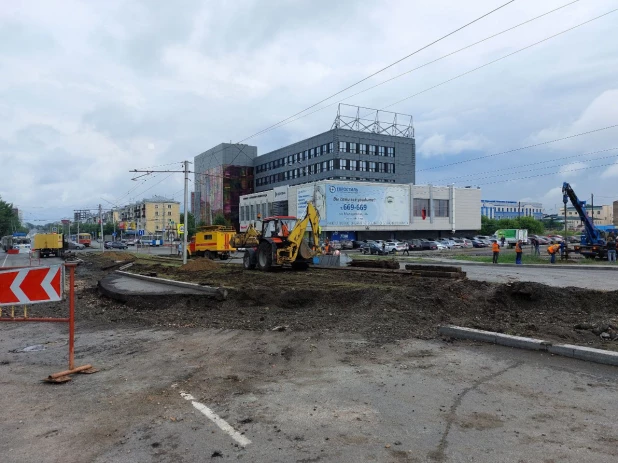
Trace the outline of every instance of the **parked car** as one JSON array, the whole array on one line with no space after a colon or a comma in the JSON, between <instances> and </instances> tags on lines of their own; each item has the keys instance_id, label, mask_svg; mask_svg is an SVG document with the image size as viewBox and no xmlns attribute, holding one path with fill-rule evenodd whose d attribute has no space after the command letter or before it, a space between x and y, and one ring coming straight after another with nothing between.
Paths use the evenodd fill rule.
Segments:
<instances>
[{"instance_id":1,"label":"parked car","mask_svg":"<svg viewBox=\"0 0 618 463\"><path fill-rule=\"evenodd\" d=\"M425 250L437 250L438 248L438 243L434 241L428 240L422 240L422 249Z\"/></svg>"},{"instance_id":2,"label":"parked car","mask_svg":"<svg viewBox=\"0 0 618 463\"><path fill-rule=\"evenodd\" d=\"M69 241L68 244L68 249L81 250L85 249L85 245L83 244L72 241Z\"/></svg>"},{"instance_id":3,"label":"parked car","mask_svg":"<svg viewBox=\"0 0 618 463\"><path fill-rule=\"evenodd\" d=\"M365 241L355 240L353 242L352 240L353 248L353 249L357 249L362 247L365 243Z\"/></svg>"},{"instance_id":4,"label":"parked car","mask_svg":"<svg viewBox=\"0 0 618 463\"><path fill-rule=\"evenodd\" d=\"M111 249L112 245L112 242L110 241L108 241L104 243L104 248L107 249Z\"/></svg>"},{"instance_id":5,"label":"parked car","mask_svg":"<svg viewBox=\"0 0 618 463\"><path fill-rule=\"evenodd\" d=\"M480 235L478 235L474 237L473 240L477 240L482 242L489 246L492 244L492 238L488 236Z\"/></svg>"},{"instance_id":6,"label":"parked car","mask_svg":"<svg viewBox=\"0 0 618 463\"><path fill-rule=\"evenodd\" d=\"M373 255L375 254L380 255L384 255L388 254L388 252L384 250L383 251L382 245L376 242L368 242L361 248L361 252L364 254L369 254Z\"/></svg>"},{"instance_id":7,"label":"parked car","mask_svg":"<svg viewBox=\"0 0 618 463\"><path fill-rule=\"evenodd\" d=\"M422 244L421 240L417 239L410 239L412 240L408 240L407 242L411 251L418 251L422 250Z\"/></svg>"},{"instance_id":8,"label":"parked car","mask_svg":"<svg viewBox=\"0 0 618 463\"><path fill-rule=\"evenodd\" d=\"M579 243L581 242L581 238L578 236L569 236L568 238L568 242L571 243Z\"/></svg>"},{"instance_id":9,"label":"parked car","mask_svg":"<svg viewBox=\"0 0 618 463\"><path fill-rule=\"evenodd\" d=\"M563 239L561 235L547 235L547 237L550 241L551 244L556 244L562 243Z\"/></svg>"},{"instance_id":10,"label":"parked car","mask_svg":"<svg viewBox=\"0 0 618 463\"><path fill-rule=\"evenodd\" d=\"M482 240L474 239L476 240L472 240L473 247L476 248L484 248L488 246L485 242L481 241Z\"/></svg>"},{"instance_id":11,"label":"parked car","mask_svg":"<svg viewBox=\"0 0 618 463\"><path fill-rule=\"evenodd\" d=\"M443 243L439 241L435 241L437 249L440 250L445 250L449 249L449 247Z\"/></svg>"},{"instance_id":12,"label":"parked car","mask_svg":"<svg viewBox=\"0 0 618 463\"><path fill-rule=\"evenodd\" d=\"M344 249L352 249L354 248L353 241L351 240L341 240L341 248Z\"/></svg>"},{"instance_id":13,"label":"parked car","mask_svg":"<svg viewBox=\"0 0 618 463\"><path fill-rule=\"evenodd\" d=\"M111 242L111 248L114 249L127 249L127 245L126 244L121 242L122 241L113 241L115 242Z\"/></svg>"}]
</instances>

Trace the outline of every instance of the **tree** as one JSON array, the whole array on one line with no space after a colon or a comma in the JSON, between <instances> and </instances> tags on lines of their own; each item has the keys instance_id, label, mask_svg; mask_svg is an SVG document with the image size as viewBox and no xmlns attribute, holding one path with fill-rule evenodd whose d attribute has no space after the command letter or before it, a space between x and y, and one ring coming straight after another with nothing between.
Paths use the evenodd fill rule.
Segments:
<instances>
[{"instance_id":1,"label":"tree","mask_svg":"<svg viewBox=\"0 0 618 463\"><path fill-rule=\"evenodd\" d=\"M17 215L14 210L13 205L4 201L0 198L0 236L4 236L9 235L17 231L24 231L19 222L19 219Z\"/></svg>"},{"instance_id":2,"label":"tree","mask_svg":"<svg viewBox=\"0 0 618 463\"><path fill-rule=\"evenodd\" d=\"M485 216L481 216L481 225L480 234L485 236L489 236L493 235L498 228L497 221L494 219L489 218Z\"/></svg>"},{"instance_id":3,"label":"tree","mask_svg":"<svg viewBox=\"0 0 618 463\"><path fill-rule=\"evenodd\" d=\"M223 226L230 225L225 218L225 217L223 214L219 213L220 214L216 214L213 220L213 225L221 225Z\"/></svg>"},{"instance_id":4,"label":"tree","mask_svg":"<svg viewBox=\"0 0 618 463\"><path fill-rule=\"evenodd\" d=\"M188 232L188 237L194 236L196 231L196 227L195 216L190 212L188 212L188 227L186 227ZM184 225L184 213L181 213L180 218L180 223Z\"/></svg>"}]
</instances>

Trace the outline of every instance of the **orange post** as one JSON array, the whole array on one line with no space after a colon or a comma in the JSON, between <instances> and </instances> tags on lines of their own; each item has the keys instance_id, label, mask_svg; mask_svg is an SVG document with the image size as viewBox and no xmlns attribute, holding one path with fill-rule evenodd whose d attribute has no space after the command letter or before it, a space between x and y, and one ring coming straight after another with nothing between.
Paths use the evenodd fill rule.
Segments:
<instances>
[{"instance_id":1,"label":"orange post","mask_svg":"<svg viewBox=\"0 0 618 463\"><path fill-rule=\"evenodd\" d=\"M69 267L69 285L70 289L69 298L69 370L74 370L74 325L75 303L74 285L75 275L75 271L76 263L65 263L65 267Z\"/></svg>"}]
</instances>

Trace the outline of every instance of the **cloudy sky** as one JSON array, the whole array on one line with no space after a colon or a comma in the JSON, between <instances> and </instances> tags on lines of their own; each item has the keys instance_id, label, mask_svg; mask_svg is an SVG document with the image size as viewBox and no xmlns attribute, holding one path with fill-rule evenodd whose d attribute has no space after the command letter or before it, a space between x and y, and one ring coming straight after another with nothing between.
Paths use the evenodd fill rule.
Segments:
<instances>
[{"instance_id":1,"label":"cloudy sky","mask_svg":"<svg viewBox=\"0 0 618 463\"><path fill-rule=\"evenodd\" d=\"M138 0L96 2L31 0L26 2L4 2L0 15L0 196L24 210L27 222L48 221L71 216L73 209L122 204L157 193L182 199L182 174L158 175L136 183L128 170L172 163L171 168L221 142L237 142L313 104L508 1L392 1L388 2L305 0L166 1ZM580 0L562 9L435 62L344 102L413 115L417 144L417 183L480 185L485 199L541 200L549 211L561 203L560 187L563 181L570 181L581 198L595 193L595 203L618 199L618 149L618 126L557 142L553 140L618 124L618 41L615 34L618 11L533 46L540 41L618 8L617 0ZM325 106L533 18L572 1L517 0L492 15L409 58L321 106ZM337 112L334 105L251 139L260 154L329 129ZM545 142L540 146L469 162L455 163Z\"/></svg>"}]
</instances>

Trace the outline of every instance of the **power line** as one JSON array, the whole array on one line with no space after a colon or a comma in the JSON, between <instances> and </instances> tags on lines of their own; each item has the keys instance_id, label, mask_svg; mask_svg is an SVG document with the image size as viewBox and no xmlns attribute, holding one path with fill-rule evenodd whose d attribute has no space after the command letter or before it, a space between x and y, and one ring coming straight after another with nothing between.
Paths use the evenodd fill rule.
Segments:
<instances>
[{"instance_id":1,"label":"power line","mask_svg":"<svg viewBox=\"0 0 618 463\"><path fill-rule=\"evenodd\" d=\"M420 172L458 165L466 163L489 158L520 151L526 149L545 145L593 133L613 128L618 127L618 124L608 126L580 133L556 139L509 150L482 156L466 160L458 161L452 163L416 170Z\"/></svg>"},{"instance_id":2,"label":"power line","mask_svg":"<svg viewBox=\"0 0 618 463\"><path fill-rule=\"evenodd\" d=\"M278 128L306 117L331 107L378 87L397 79L456 54L460 52L473 47L477 45L527 24L580 1L581 0L575 0L571 2L530 19L492 35L454 51L395 76L346 97L338 101L321 107L311 112L302 115L291 120L286 119L286 122L276 124L271 128ZM264 129L260 134L270 130Z\"/></svg>"},{"instance_id":3,"label":"power line","mask_svg":"<svg viewBox=\"0 0 618 463\"><path fill-rule=\"evenodd\" d=\"M485 171L479 172L458 176L444 178L432 181L431 183L438 183L447 182L463 178L469 178L476 179L480 175L488 173L500 172L502 171L519 169L519 168L559 161L568 159L585 157L591 155L614 150L618 149L618 148L610 148L582 154L578 154L559 158L554 158L547 160L524 164L516 166L508 167L500 169L493 169L490 171Z\"/></svg>"},{"instance_id":4,"label":"power line","mask_svg":"<svg viewBox=\"0 0 618 463\"><path fill-rule=\"evenodd\" d=\"M426 92L469 74L521 52L537 45L587 24L617 11L618 9L615 9L596 17L564 30L558 33L527 46L494 60L449 79L422 91L404 98L382 108L381 110L391 107Z\"/></svg>"},{"instance_id":5,"label":"power line","mask_svg":"<svg viewBox=\"0 0 618 463\"><path fill-rule=\"evenodd\" d=\"M456 33L475 23L510 4L515 0L511 0L506 3L490 11L445 35L424 46L396 61L386 66L341 90L302 110L293 115L266 128L240 141L239 143L243 142L272 129L285 122L297 116L346 91L405 60Z\"/></svg>"},{"instance_id":6,"label":"power line","mask_svg":"<svg viewBox=\"0 0 618 463\"><path fill-rule=\"evenodd\" d=\"M475 180L482 180L491 178L502 177L510 175L514 175L530 172L534 172L538 170L553 169L560 167L568 166L570 164L560 164L562 165L549 166L536 169L532 169L511 173L505 173L496 175L492 175L481 177L476 177ZM599 157L591 159L585 160L588 162L597 161L610 158L616 158L618 155L614 154L612 155ZM564 172L569 172L567 171L561 171ZM615 147L611 149L616 149Z\"/></svg>"},{"instance_id":7,"label":"power line","mask_svg":"<svg viewBox=\"0 0 618 463\"><path fill-rule=\"evenodd\" d=\"M540 177L551 175L557 175L557 172L551 172L551 173L535 175L516 178L497 181L478 184L478 186L509 182L519 180L523 180ZM572 169L561 171L560 174L585 170L602 167L618 165L613 162L611 163Z\"/></svg>"}]
</instances>

